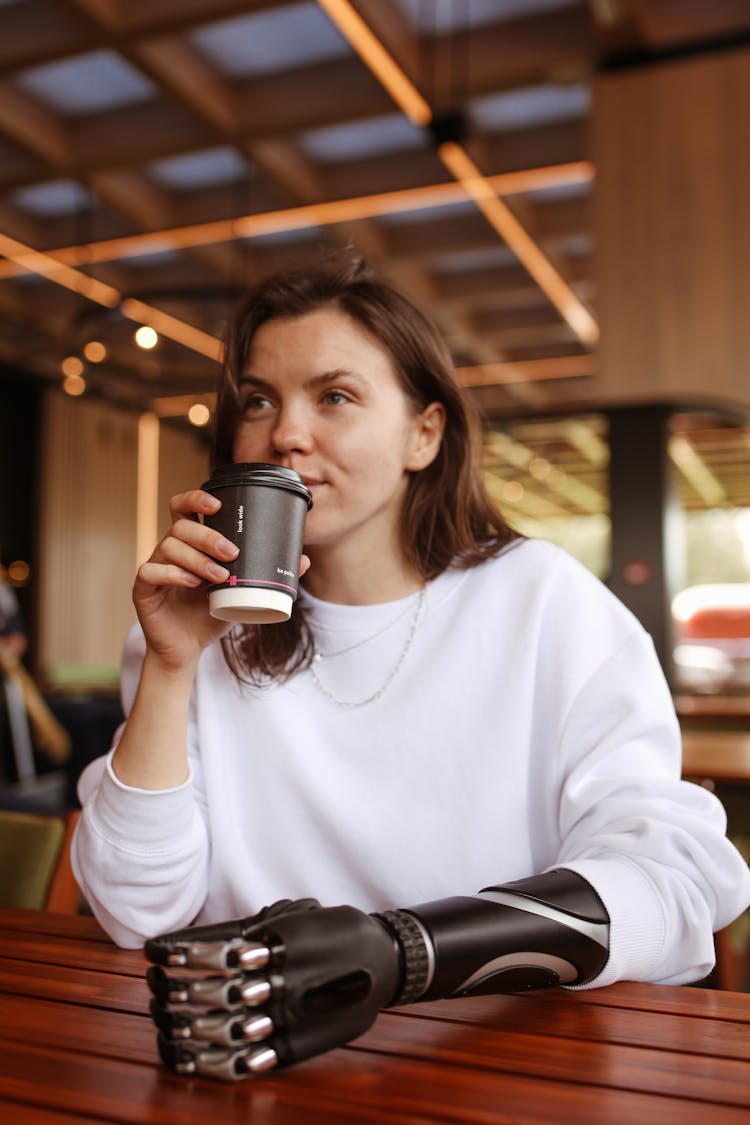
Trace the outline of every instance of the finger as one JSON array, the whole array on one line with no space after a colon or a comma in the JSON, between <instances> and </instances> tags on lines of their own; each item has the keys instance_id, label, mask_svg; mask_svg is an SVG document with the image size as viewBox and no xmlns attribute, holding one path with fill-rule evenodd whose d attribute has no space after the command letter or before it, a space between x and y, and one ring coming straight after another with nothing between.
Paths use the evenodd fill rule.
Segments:
<instances>
[{"instance_id":1,"label":"finger","mask_svg":"<svg viewBox=\"0 0 750 1125\"><path fill-rule=\"evenodd\" d=\"M309 569L311 565L311 561L308 555L303 554L300 560L299 575L300 579Z\"/></svg>"},{"instance_id":2,"label":"finger","mask_svg":"<svg viewBox=\"0 0 750 1125\"><path fill-rule=\"evenodd\" d=\"M147 983L154 997L163 1005L176 1004L187 1004L212 1008L220 1008L230 1012L245 1008L257 1008L271 997L271 982L264 977L247 974L242 974L229 977L222 976L198 977L174 977L159 965L151 965L147 973Z\"/></svg>"},{"instance_id":3,"label":"finger","mask_svg":"<svg viewBox=\"0 0 750 1125\"><path fill-rule=\"evenodd\" d=\"M204 580L200 575L176 565L168 564L161 564L149 561L139 567L136 577L136 587L139 585L151 587L171 586L178 587L194 588L201 585Z\"/></svg>"},{"instance_id":4,"label":"finger","mask_svg":"<svg viewBox=\"0 0 750 1125\"><path fill-rule=\"evenodd\" d=\"M183 493L177 494L170 499L170 515L173 522L184 516L194 520L199 514L206 514L215 513L221 507L221 503L215 496L201 489L194 489Z\"/></svg>"},{"instance_id":5,"label":"finger","mask_svg":"<svg viewBox=\"0 0 750 1125\"><path fill-rule=\"evenodd\" d=\"M164 1006L156 999L151 1000L150 1013L154 1023L169 1039L187 1040L191 1039L223 1046L236 1046L240 1040L256 1043L268 1038L274 1030L271 1018L266 1013L241 1011L233 1012L218 1010L199 1012L187 1010L174 1010Z\"/></svg>"},{"instance_id":6,"label":"finger","mask_svg":"<svg viewBox=\"0 0 750 1125\"><path fill-rule=\"evenodd\" d=\"M157 1040L160 1057L167 1067L178 1075L188 1076L199 1075L229 1081L235 1081L270 1069L278 1065L279 1060L274 1050L268 1046L255 1047L225 1048L206 1046L188 1041L181 1043L172 1042L160 1033Z\"/></svg>"},{"instance_id":7,"label":"finger","mask_svg":"<svg viewBox=\"0 0 750 1125\"><path fill-rule=\"evenodd\" d=\"M178 568L178 572L185 572L197 576L200 580L210 583L219 583L227 581L230 572L224 565L202 551L176 536L167 535L157 547L147 565L164 567L163 576L152 574L150 569L142 574L145 580L150 580L154 585L170 584L171 572L169 568L173 566Z\"/></svg>"},{"instance_id":8,"label":"finger","mask_svg":"<svg viewBox=\"0 0 750 1125\"><path fill-rule=\"evenodd\" d=\"M241 971L252 972L266 968L270 959L270 951L265 943L249 940L242 936L230 935L226 940L191 940L189 928L183 935L171 940L161 938L149 940L146 944L146 956L155 964L176 968Z\"/></svg>"},{"instance_id":9,"label":"finger","mask_svg":"<svg viewBox=\"0 0 750 1125\"><path fill-rule=\"evenodd\" d=\"M172 526L165 539L171 537L189 544L205 554L230 561L236 558L239 553L239 547L220 533L206 526L184 518L179 518Z\"/></svg>"}]
</instances>

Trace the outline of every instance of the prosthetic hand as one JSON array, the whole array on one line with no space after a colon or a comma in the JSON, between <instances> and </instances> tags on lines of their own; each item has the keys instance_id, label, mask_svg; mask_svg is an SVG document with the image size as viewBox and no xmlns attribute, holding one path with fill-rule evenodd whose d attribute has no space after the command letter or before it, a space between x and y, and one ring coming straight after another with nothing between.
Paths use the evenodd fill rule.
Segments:
<instances>
[{"instance_id":1,"label":"prosthetic hand","mask_svg":"<svg viewBox=\"0 0 750 1125\"><path fill-rule=\"evenodd\" d=\"M349 906L322 908L315 900L281 901L249 918L164 935L146 942L145 952L152 964L146 976L152 992L151 1014L159 1030L158 1043L162 1059L175 1073L233 1079L296 1062L347 1042L369 1028L382 1008L421 1000L542 989L562 984L591 982L608 960L609 916L593 888L573 871L563 869L487 889L474 896L449 898L401 910L369 915Z\"/></svg>"}]
</instances>

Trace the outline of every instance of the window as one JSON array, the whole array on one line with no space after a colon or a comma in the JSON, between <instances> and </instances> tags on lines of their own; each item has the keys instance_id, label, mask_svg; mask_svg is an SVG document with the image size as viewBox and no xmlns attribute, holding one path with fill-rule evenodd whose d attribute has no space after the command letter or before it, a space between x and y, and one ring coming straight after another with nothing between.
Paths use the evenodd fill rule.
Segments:
<instances>
[{"instance_id":1,"label":"window","mask_svg":"<svg viewBox=\"0 0 750 1125\"><path fill-rule=\"evenodd\" d=\"M672 415L668 449L675 476L675 493L682 515L681 543L675 545L675 579L671 602L674 637L675 690L691 694L750 695L750 428L714 413L694 412Z\"/></svg>"},{"instance_id":2,"label":"window","mask_svg":"<svg viewBox=\"0 0 750 1125\"><path fill-rule=\"evenodd\" d=\"M563 416L554 418L486 422L481 463L490 492L510 524L528 537L545 538L564 548L603 580L610 569L610 528L608 482L609 447L607 417L601 414Z\"/></svg>"}]
</instances>

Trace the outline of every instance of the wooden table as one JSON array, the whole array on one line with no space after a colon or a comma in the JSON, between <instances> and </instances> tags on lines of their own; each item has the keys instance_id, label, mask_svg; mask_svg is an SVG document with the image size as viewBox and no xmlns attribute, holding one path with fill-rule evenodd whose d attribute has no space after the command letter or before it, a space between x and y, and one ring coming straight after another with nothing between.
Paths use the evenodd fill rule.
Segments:
<instances>
[{"instance_id":1,"label":"wooden table","mask_svg":"<svg viewBox=\"0 0 750 1125\"><path fill-rule=\"evenodd\" d=\"M738 731L687 729L682 731L683 761L683 775L690 778L709 779L714 782L741 785L750 784L750 733Z\"/></svg>"},{"instance_id":2,"label":"wooden table","mask_svg":"<svg viewBox=\"0 0 750 1125\"><path fill-rule=\"evenodd\" d=\"M0 1118L9 1125L70 1125L74 1122L135 1122L168 1125L251 1123L255 1125L448 1122L554 1122L680 1125L750 1121L750 995L684 987L626 984L586 992L492 997L417 1005L381 1014L373 1028L353 1044L288 1069L234 1084L172 1076L157 1059L141 953L115 949L92 919L5 908L0 911Z\"/></svg>"}]
</instances>

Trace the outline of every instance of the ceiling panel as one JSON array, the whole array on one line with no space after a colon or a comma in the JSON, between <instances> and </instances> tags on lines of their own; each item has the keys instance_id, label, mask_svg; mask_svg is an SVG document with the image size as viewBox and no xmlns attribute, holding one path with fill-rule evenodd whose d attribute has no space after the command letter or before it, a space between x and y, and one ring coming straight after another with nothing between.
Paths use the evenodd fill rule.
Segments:
<instances>
[{"instance_id":1,"label":"ceiling panel","mask_svg":"<svg viewBox=\"0 0 750 1125\"><path fill-rule=\"evenodd\" d=\"M351 46L322 3L249 0L0 0L0 362L35 379L60 383L62 362L97 337L108 346L104 363L83 362L87 393L129 406L169 413L169 399L211 393L217 365L201 348L166 337L145 357L131 339L137 323L123 313L133 299L215 339L217 355L227 313L246 284L268 270L311 259L335 246L353 246L434 313L470 383L482 382L481 405L497 413L590 402L596 395L596 349L568 324L437 154L436 140L458 132L469 156L595 324L597 301L589 204L595 173L587 146L591 78L613 59L748 35L749 5L731 0L686 4L649 0L359 0L351 6L426 102L430 125L416 124ZM81 294L89 277L117 297L112 307ZM69 272L49 274L57 261Z\"/></svg>"}]
</instances>

